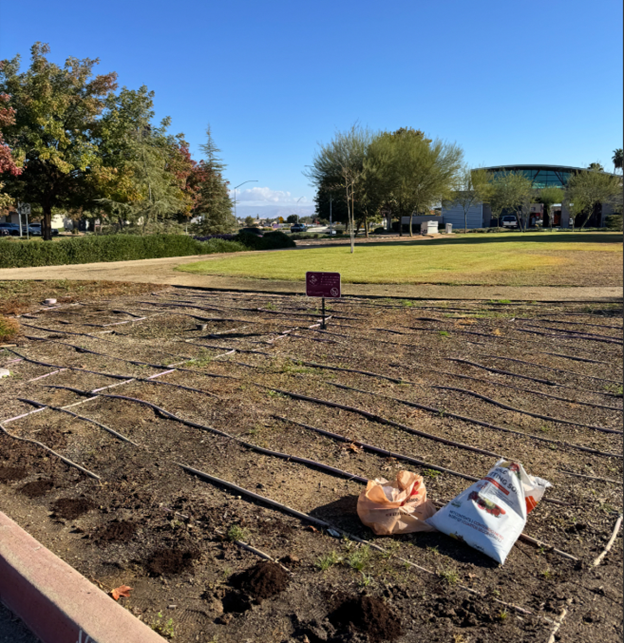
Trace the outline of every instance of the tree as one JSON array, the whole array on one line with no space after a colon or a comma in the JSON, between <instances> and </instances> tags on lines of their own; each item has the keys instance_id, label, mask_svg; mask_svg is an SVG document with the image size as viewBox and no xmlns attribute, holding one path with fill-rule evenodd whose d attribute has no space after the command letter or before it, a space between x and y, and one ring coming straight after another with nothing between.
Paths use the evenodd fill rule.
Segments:
<instances>
[{"instance_id":1,"label":"tree","mask_svg":"<svg viewBox=\"0 0 624 643\"><path fill-rule=\"evenodd\" d=\"M544 206L545 214L548 215L551 232L553 228L553 219L551 211L552 206L557 203L561 203L565 195L564 189L554 186L544 188L540 191L538 199Z\"/></svg>"},{"instance_id":2,"label":"tree","mask_svg":"<svg viewBox=\"0 0 624 643\"><path fill-rule=\"evenodd\" d=\"M587 169L590 170L595 171L604 172L604 168L601 164L597 162L592 162L594 163L590 163Z\"/></svg>"},{"instance_id":3,"label":"tree","mask_svg":"<svg viewBox=\"0 0 624 643\"><path fill-rule=\"evenodd\" d=\"M374 137L372 133L367 129L355 124L346 132L336 132L333 139L329 144L321 145L314 158L309 170L303 173L317 188L317 192L321 190L328 192L343 190L347 209L347 217L350 234L351 253L354 252L355 219L354 208L356 197L360 197L362 178L364 171L364 162L368 148Z\"/></svg>"},{"instance_id":4,"label":"tree","mask_svg":"<svg viewBox=\"0 0 624 643\"><path fill-rule=\"evenodd\" d=\"M250 227L254 226L256 222L254 218L252 216L248 216L244 219L244 223L246 227Z\"/></svg>"},{"instance_id":5,"label":"tree","mask_svg":"<svg viewBox=\"0 0 624 643\"><path fill-rule=\"evenodd\" d=\"M591 170L584 170L571 177L567 186L567 197L570 202L572 213L576 216L582 216L581 230L585 225L599 204L615 203L622 198L622 178L601 171Z\"/></svg>"},{"instance_id":6,"label":"tree","mask_svg":"<svg viewBox=\"0 0 624 643\"><path fill-rule=\"evenodd\" d=\"M14 124L15 120L15 110L10 107L1 107L2 103L8 103L10 98L7 94L0 94L0 175L5 173L15 177L19 176L23 170L16 163L17 160L14 156L9 146L4 143L3 129ZM4 185L0 180L0 209L8 208L13 202L11 196L2 192Z\"/></svg>"},{"instance_id":7,"label":"tree","mask_svg":"<svg viewBox=\"0 0 624 643\"><path fill-rule=\"evenodd\" d=\"M83 198L84 178L90 165L97 164L98 148L92 136L105 105L105 97L116 88L116 73L93 76L93 69L99 60L68 58L62 68L45 59L50 47L36 42L31 49L31 65L27 71L20 73L20 57L3 61L0 70L0 93L10 95L10 107L14 109L15 122L3 128L6 143L16 155L23 159L23 171L19 174L8 175L6 190L14 198L25 199L41 207L43 214L42 231L44 240L50 240L52 209L75 203Z\"/></svg>"},{"instance_id":8,"label":"tree","mask_svg":"<svg viewBox=\"0 0 624 643\"><path fill-rule=\"evenodd\" d=\"M232 203L228 191L228 182L224 180L223 175L226 166L219 157L220 150L215 145L209 125L206 130L206 143L201 146L205 157L201 164L204 172L204 177L201 189L201 198L197 210L204 218L201 228L204 233L228 233L236 228L236 220L232 213Z\"/></svg>"},{"instance_id":9,"label":"tree","mask_svg":"<svg viewBox=\"0 0 624 643\"><path fill-rule=\"evenodd\" d=\"M380 137L380 144L388 149L389 161L380 165L381 183L390 192L391 198L400 216L409 216L409 234L413 236L413 214L428 212L435 203L450 199L462 166L463 152L459 146L437 140L431 141L424 138L421 132L409 129L404 129L392 134L385 134Z\"/></svg>"},{"instance_id":10,"label":"tree","mask_svg":"<svg viewBox=\"0 0 624 643\"><path fill-rule=\"evenodd\" d=\"M286 223L291 224L295 224L299 222L299 216L295 214L290 214L286 219Z\"/></svg>"},{"instance_id":11,"label":"tree","mask_svg":"<svg viewBox=\"0 0 624 643\"><path fill-rule=\"evenodd\" d=\"M622 148L614 149L612 160L614 165L614 173L618 169L623 170L624 152Z\"/></svg>"},{"instance_id":12,"label":"tree","mask_svg":"<svg viewBox=\"0 0 624 643\"><path fill-rule=\"evenodd\" d=\"M530 204L534 196L531 182L523 173L509 172L499 172L490 182L490 191L489 200L492 212L499 219L504 210L511 210L515 215L521 230L524 231L524 224L527 214L527 210L530 211Z\"/></svg>"},{"instance_id":13,"label":"tree","mask_svg":"<svg viewBox=\"0 0 624 643\"><path fill-rule=\"evenodd\" d=\"M472 169L465 165L460 170L457 175L457 183L448 202L451 205L456 205L462 209L464 217L464 231L467 232L467 225L468 213L473 206L480 202L485 202L489 200L491 191L488 174L486 170L480 168L476 169Z\"/></svg>"}]
</instances>

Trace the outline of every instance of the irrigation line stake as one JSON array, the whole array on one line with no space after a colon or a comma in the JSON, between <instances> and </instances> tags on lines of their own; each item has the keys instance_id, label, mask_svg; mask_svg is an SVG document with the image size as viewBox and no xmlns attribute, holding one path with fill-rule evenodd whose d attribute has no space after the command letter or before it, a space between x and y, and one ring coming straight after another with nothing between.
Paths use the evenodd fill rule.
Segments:
<instances>
[{"instance_id":1,"label":"irrigation line stake","mask_svg":"<svg viewBox=\"0 0 624 643\"><path fill-rule=\"evenodd\" d=\"M33 444L42 448L57 457L68 465L76 468L88 476L101 482L101 478L96 474L67 458L66 458L42 443L31 439L20 437L9 433L4 426L0 423L0 430L9 437L16 440Z\"/></svg>"},{"instance_id":2,"label":"irrigation line stake","mask_svg":"<svg viewBox=\"0 0 624 643\"><path fill-rule=\"evenodd\" d=\"M572 602L571 598L566 601L566 605L563 609L555 623L553 629L552 629L547 643L555 643L557 639L557 634L563 623L565 619L568 612L568 609Z\"/></svg>"},{"instance_id":3,"label":"irrigation line stake","mask_svg":"<svg viewBox=\"0 0 624 643\"><path fill-rule=\"evenodd\" d=\"M617 520L612 534L605 548L601 554L593 561L592 566L595 567L599 566L602 561L611 549L619 533L623 520L623 516L624 515L620 514Z\"/></svg>"},{"instance_id":4,"label":"irrigation line stake","mask_svg":"<svg viewBox=\"0 0 624 643\"><path fill-rule=\"evenodd\" d=\"M615 480L599 477L585 475L563 469L558 469L560 472L570 476L577 477L599 481L615 484L620 486L624 484L622 481Z\"/></svg>"},{"instance_id":5,"label":"irrigation line stake","mask_svg":"<svg viewBox=\"0 0 624 643\"><path fill-rule=\"evenodd\" d=\"M263 559L268 560L280 566L283 570L292 575L292 571L277 560L272 557L268 554L258 549L243 541L238 540L234 540L233 543L242 548L254 554ZM226 533L215 527L214 532L221 536L226 537Z\"/></svg>"},{"instance_id":6,"label":"irrigation line stake","mask_svg":"<svg viewBox=\"0 0 624 643\"><path fill-rule=\"evenodd\" d=\"M334 530L344 537L359 543L367 545L374 549L392 557L418 570L439 578L437 573L401 557L374 543L353 535L325 521L304 513L271 499L248 490L235 484L216 477L181 463L175 463L186 472L208 481L215 485L219 485L274 508L281 512L287 513L305 522L314 524L323 529ZM521 607L495 598L490 599L509 608L524 614L541 618L552 624L552 620ZM457 587L474 595L484 597L479 592L458 583Z\"/></svg>"}]
</instances>

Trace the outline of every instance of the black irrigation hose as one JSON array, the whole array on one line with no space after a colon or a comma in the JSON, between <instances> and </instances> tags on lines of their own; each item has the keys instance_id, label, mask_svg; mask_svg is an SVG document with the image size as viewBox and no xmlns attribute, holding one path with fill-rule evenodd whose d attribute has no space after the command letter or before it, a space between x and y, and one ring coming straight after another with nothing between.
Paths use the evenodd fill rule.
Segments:
<instances>
[{"instance_id":1,"label":"black irrigation hose","mask_svg":"<svg viewBox=\"0 0 624 643\"><path fill-rule=\"evenodd\" d=\"M97 421L75 413L61 407L58 407L24 398L17 398L18 400L40 408L48 408L55 411L65 413L83 421L94 424L113 435L120 440L138 447L139 445L128 438L109 427Z\"/></svg>"},{"instance_id":2,"label":"black irrigation hose","mask_svg":"<svg viewBox=\"0 0 624 643\"><path fill-rule=\"evenodd\" d=\"M57 334L56 333L67 335L80 336L88 337L89 338L107 342L114 343L110 340L93 335L85 333L73 332L42 327L26 323L21 321L21 325L46 332Z\"/></svg>"},{"instance_id":3,"label":"black irrigation hose","mask_svg":"<svg viewBox=\"0 0 624 643\"><path fill-rule=\"evenodd\" d=\"M400 423L356 407L349 406L280 389L254 383L257 387L273 391L292 398L310 402L321 405L348 411L358 414L372 421L395 427L420 437L445 444L449 446L465 450L492 457L499 458L506 457L487 450L450 440L421 431ZM342 387L342 385L327 383L338 387Z\"/></svg>"},{"instance_id":4,"label":"black irrigation hose","mask_svg":"<svg viewBox=\"0 0 624 643\"><path fill-rule=\"evenodd\" d=\"M526 328L513 328L517 332L529 333L560 339L586 339L589 341L596 341L604 343L608 343L622 345L622 341L611 339L599 339L593 336L581 335L571 335L568 330L568 334L563 334L547 333Z\"/></svg>"},{"instance_id":5,"label":"black irrigation hose","mask_svg":"<svg viewBox=\"0 0 624 643\"><path fill-rule=\"evenodd\" d=\"M404 461L448 474L468 480L475 481L480 480L477 477L455 471L441 466L428 463L409 456L390 451L364 443L358 440L353 440L344 436L322 429L315 427L287 418L277 415L273 415L273 417L283 422L290 423L315 432L338 441L355 445L362 448L363 450Z\"/></svg>"},{"instance_id":6,"label":"black irrigation hose","mask_svg":"<svg viewBox=\"0 0 624 643\"><path fill-rule=\"evenodd\" d=\"M485 366L460 358L445 358L446 360L460 363L492 372L518 378L536 382L550 386L553 386L565 388L570 388L564 385L548 380L544 380L539 378L535 378L503 370Z\"/></svg>"},{"instance_id":7,"label":"black irrigation hose","mask_svg":"<svg viewBox=\"0 0 624 643\"><path fill-rule=\"evenodd\" d=\"M0 423L0 430L10 438L20 441L33 444L42 448L57 457L68 465L78 469L86 475L99 481L101 480L99 476L78 464L67 458L66 458L42 443L38 441L27 438L19 437L8 432L4 426Z\"/></svg>"},{"instance_id":8,"label":"black irrigation hose","mask_svg":"<svg viewBox=\"0 0 624 643\"><path fill-rule=\"evenodd\" d=\"M500 360L511 361L529 366L536 367L557 372L560 372L586 378L614 384L621 384L623 382L594 376L558 368L543 365L514 358L494 355L485 355L484 358L496 359Z\"/></svg>"},{"instance_id":9,"label":"black irrigation hose","mask_svg":"<svg viewBox=\"0 0 624 643\"><path fill-rule=\"evenodd\" d=\"M215 378L234 379L239 379L229 375L217 374L209 373L192 369L182 368L178 366L173 367L170 365L156 364L135 360L131 360L124 358L116 357L109 354L94 351L87 349L65 342L43 338L27 336L28 339L43 341L47 341L58 344L70 347L81 353L86 353L95 355L118 361L121 361L135 365L147 366L152 368L163 369L168 369L173 368L173 370L192 373L196 375ZM192 362L195 358L183 359L182 363ZM210 346L200 345L204 347L211 348Z\"/></svg>"},{"instance_id":10,"label":"black irrigation hose","mask_svg":"<svg viewBox=\"0 0 624 643\"><path fill-rule=\"evenodd\" d=\"M505 388L508 388L523 392L530 393L535 395L553 399L575 405L580 405L616 411L621 413L624 409L620 407L615 407L587 402L583 402L576 400L572 400L550 394L514 386L509 384L505 384ZM429 371L434 372L448 376L476 381L485 383L489 385L495 385L499 384L498 382L486 379L435 369L429 369Z\"/></svg>"},{"instance_id":11,"label":"black irrigation hose","mask_svg":"<svg viewBox=\"0 0 624 643\"><path fill-rule=\"evenodd\" d=\"M504 427L498 426L490 423L428 406L379 393L359 389L352 387L331 382L325 382L328 384L335 387L375 396L382 397L441 416L450 417L482 426L486 428L519 435L526 438L549 443L603 456L609 457L624 458L622 455L601 451L575 444L525 433Z\"/></svg>"},{"instance_id":12,"label":"black irrigation hose","mask_svg":"<svg viewBox=\"0 0 624 643\"><path fill-rule=\"evenodd\" d=\"M593 338L601 340L610 340L614 341L618 343L622 343L622 340L612 336L607 336L568 329L563 329L550 327L538 326L530 324L523 325L527 328L540 328L546 330L551 330L557 332L562 332L568 334L574 335L578 335L588 339Z\"/></svg>"},{"instance_id":13,"label":"black irrigation hose","mask_svg":"<svg viewBox=\"0 0 624 643\"><path fill-rule=\"evenodd\" d=\"M187 426L205 431L233 441L244 447L262 454L267 455L289 461L297 462L352 480L366 484L368 479L317 461L268 449L245 441L232 435L209 426L186 420L150 402L129 396L101 393L97 396L132 402L149 407L166 418L178 422ZM71 391L84 396L91 396L91 392L70 387L54 386L48 386L48 388L63 389Z\"/></svg>"},{"instance_id":14,"label":"black irrigation hose","mask_svg":"<svg viewBox=\"0 0 624 643\"><path fill-rule=\"evenodd\" d=\"M623 435L624 431L620 430L604 428L599 426L580 423L528 411L514 407L505 404L475 392L461 388L434 385L432 388L440 390L444 390L453 391L473 396L494 405L507 410L552 422L567 424L574 426L586 428L602 432Z\"/></svg>"},{"instance_id":15,"label":"black irrigation hose","mask_svg":"<svg viewBox=\"0 0 624 643\"><path fill-rule=\"evenodd\" d=\"M589 326L610 329L618 330L623 331L624 329L622 326L613 326L583 322L564 321L560 320L548 319L541 318L540 320L548 323L565 324L576 325ZM534 318L515 318L519 319L531 321L535 321Z\"/></svg>"},{"instance_id":16,"label":"black irrigation hose","mask_svg":"<svg viewBox=\"0 0 624 643\"><path fill-rule=\"evenodd\" d=\"M589 363L600 364L610 366L612 366L612 364L608 362L579 357L556 353L543 351L539 351L539 353L558 357L576 361Z\"/></svg>"}]
</instances>

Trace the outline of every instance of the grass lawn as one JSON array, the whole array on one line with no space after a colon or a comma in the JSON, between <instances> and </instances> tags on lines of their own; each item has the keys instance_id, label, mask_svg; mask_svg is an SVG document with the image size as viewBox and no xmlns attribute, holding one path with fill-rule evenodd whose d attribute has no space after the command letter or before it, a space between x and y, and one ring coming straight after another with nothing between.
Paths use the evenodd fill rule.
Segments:
<instances>
[{"instance_id":1,"label":"grass lawn","mask_svg":"<svg viewBox=\"0 0 624 643\"><path fill-rule=\"evenodd\" d=\"M306 271L334 271L341 272L343 283L393 283L397 284L432 283L452 284L605 286L622 284L622 233L543 233L468 235L422 241L405 241L359 244L352 255L348 246L339 246L224 256L216 255L208 260L179 266L177 270L194 273L295 281L304 281Z\"/></svg>"}]
</instances>

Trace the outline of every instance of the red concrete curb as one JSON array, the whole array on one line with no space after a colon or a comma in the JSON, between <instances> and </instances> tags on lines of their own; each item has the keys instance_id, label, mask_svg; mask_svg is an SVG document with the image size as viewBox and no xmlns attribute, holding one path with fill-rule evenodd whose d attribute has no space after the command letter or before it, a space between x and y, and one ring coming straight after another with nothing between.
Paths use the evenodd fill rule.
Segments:
<instances>
[{"instance_id":1,"label":"red concrete curb","mask_svg":"<svg viewBox=\"0 0 624 643\"><path fill-rule=\"evenodd\" d=\"M26 626L45 643L162 643L165 640L67 564L47 549L0 511L0 601L23 620Z\"/></svg>"}]
</instances>

